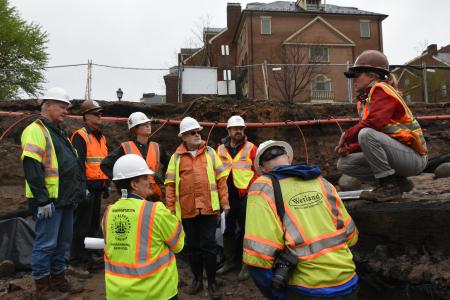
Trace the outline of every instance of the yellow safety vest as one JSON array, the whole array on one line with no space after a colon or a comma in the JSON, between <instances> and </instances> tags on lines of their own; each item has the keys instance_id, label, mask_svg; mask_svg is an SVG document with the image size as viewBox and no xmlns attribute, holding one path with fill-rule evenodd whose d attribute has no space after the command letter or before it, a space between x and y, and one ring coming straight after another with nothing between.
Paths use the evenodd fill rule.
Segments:
<instances>
[{"instance_id":1,"label":"yellow safety vest","mask_svg":"<svg viewBox=\"0 0 450 300\"><path fill-rule=\"evenodd\" d=\"M184 245L184 232L180 223L161 202L152 202L129 197L120 199L114 204L108 207L102 221L102 225L105 241L105 278L107 299L111 300L128 299L132 300L155 299L169 299L178 293L178 275L174 253L180 252Z\"/></svg>"},{"instance_id":2,"label":"yellow safety vest","mask_svg":"<svg viewBox=\"0 0 450 300\"><path fill-rule=\"evenodd\" d=\"M241 149L233 159L228 151L226 146L223 144L218 147L217 152L223 163L228 172L232 172L233 178L233 182L236 188L241 189L247 189L251 180L254 176L254 172L252 168L253 162L250 156L252 148L256 146L252 143L247 141Z\"/></svg>"},{"instance_id":3,"label":"yellow safety vest","mask_svg":"<svg viewBox=\"0 0 450 300\"><path fill-rule=\"evenodd\" d=\"M86 174L87 180L104 180L109 178L101 171L100 166L101 161L108 155L108 151L106 143L106 139L104 134L99 142L93 133L89 134L85 127L84 127L73 133L72 138L72 142L74 137L77 133L82 137L85 142L86 146L86 160L85 164Z\"/></svg>"},{"instance_id":4,"label":"yellow safety vest","mask_svg":"<svg viewBox=\"0 0 450 300\"><path fill-rule=\"evenodd\" d=\"M288 285L309 288L322 288L340 285L352 280L355 275L355 267L349 247L356 243L358 236L358 232L352 219L346 210L334 187L321 177L311 180L303 180L297 177L292 177L280 180L285 209L284 223L282 223L276 212L275 196L271 181L267 176L261 176L250 187L247 206L247 219L245 231L243 260L246 264L261 268L271 269L277 252L288 246L292 253L298 257L298 263ZM283 226L287 232L283 241Z\"/></svg>"},{"instance_id":5,"label":"yellow safety vest","mask_svg":"<svg viewBox=\"0 0 450 300\"><path fill-rule=\"evenodd\" d=\"M39 118L25 128L22 134L21 139L22 152L21 159L25 157L29 157L41 163L44 169L45 177L45 186L48 192L49 199L57 199L59 190L59 180L58 163L52 139L48 129ZM26 197L29 198L35 198L34 197L27 181L25 180Z\"/></svg>"},{"instance_id":6,"label":"yellow safety vest","mask_svg":"<svg viewBox=\"0 0 450 300\"><path fill-rule=\"evenodd\" d=\"M204 153L206 155L207 167L207 174L209 186L212 210L215 211L220 211L220 204L217 185L217 180L223 177L228 176L228 172L223 165L221 160L213 148L208 146ZM167 170L166 175L165 184L171 183L175 183L175 191L176 201L175 203L176 215L179 220L181 220L181 209L179 192L180 178L180 156L178 153L174 153L171 158Z\"/></svg>"}]
</instances>

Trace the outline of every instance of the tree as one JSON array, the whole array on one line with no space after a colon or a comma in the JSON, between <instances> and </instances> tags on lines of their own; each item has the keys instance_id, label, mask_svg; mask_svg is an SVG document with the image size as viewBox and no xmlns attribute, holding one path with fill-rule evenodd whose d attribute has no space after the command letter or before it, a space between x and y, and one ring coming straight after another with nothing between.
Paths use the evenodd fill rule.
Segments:
<instances>
[{"instance_id":1,"label":"tree","mask_svg":"<svg viewBox=\"0 0 450 300\"><path fill-rule=\"evenodd\" d=\"M270 87L272 87L280 93L283 100L292 102L301 92L305 90L310 82L315 70L313 66L304 64L309 64L309 57L305 49L298 45L282 45L280 50L277 53L275 57L272 57L272 61L277 61L280 65L276 68L272 68L273 72L272 72L274 80L270 81Z\"/></svg>"},{"instance_id":2,"label":"tree","mask_svg":"<svg viewBox=\"0 0 450 300\"><path fill-rule=\"evenodd\" d=\"M46 51L47 34L39 25L32 22L28 23L20 17L15 8L9 5L8 0L0 0L0 99L8 99L18 97L19 93L24 92L29 95L35 96L43 89L42 84L45 78L44 68L48 61L48 55Z\"/></svg>"}]
</instances>

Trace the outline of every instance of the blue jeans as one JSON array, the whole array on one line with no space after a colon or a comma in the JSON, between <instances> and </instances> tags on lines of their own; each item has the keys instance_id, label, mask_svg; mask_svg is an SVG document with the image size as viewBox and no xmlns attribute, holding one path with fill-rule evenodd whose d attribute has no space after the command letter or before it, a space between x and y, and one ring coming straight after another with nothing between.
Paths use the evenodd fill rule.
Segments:
<instances>
[{"instance_id":1,"label":"blue jeans","mask_svg":"<svg viewBox=\"0 0 450 300\"><path fill-rule=\"evenodd\" d=\"M66 266L65 255L69 248L71 243L73 231L73 223L74 205L56 208L51 218L43 219L36 219L37 210L34 213L36 220L35 229L36 236L33 246L31 266L32 268L32 277L35 280L45 277L51 274L59 274L63 272Z\"/></svg>"}]
</instances>

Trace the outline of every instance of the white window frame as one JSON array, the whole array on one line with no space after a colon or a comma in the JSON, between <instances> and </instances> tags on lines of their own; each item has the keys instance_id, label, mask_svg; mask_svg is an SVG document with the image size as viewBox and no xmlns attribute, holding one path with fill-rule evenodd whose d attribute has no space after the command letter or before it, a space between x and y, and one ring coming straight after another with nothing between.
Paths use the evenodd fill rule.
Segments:
<instances>
[{"instance_id":1,"label":"white window frame","mask_svg":"<svg viewBox=\"0 0 450 300\"><path fill-rule=\"evenodd\" d=\"M326 76L322 74L320 74L316 76L311 80L311 90L313 91L330 92L332 91L331 80L331 79ZM327 85L329 89L322 90L316 89L315 88L318 81L319 77L322 77L323 79L323 80L319 82L326 84L328 84Z\"/></svg>"},{"instance_id":2,"label":"white window frame","mask_svg":"<svg viewBox=\"0 0 450 300\"><path fill-rule=\"evenodd\" d=\"M270 35L272 34L271 27L271 17L269 16L263 16L259 17L261 18L261 35ZM268 32L264 32L264 25L263 27L264 21L266 21L268 22L269 28Z\"/></svg>"},{"instance_id":3,"label":"white window frame","mask_svg":"<svg viewBox=\"0 0 450 300\"><path fill-rule=\"evenodd\" d=\"M324 47L318 46L320 47L310 47L309 50L309 58L310 62L319 63L328 63L329 61L329 49L328 47ZM315 60L318 58L312 56L313 49L326 49L326 59L320 60ZM323 55L322 57L324 57Z\"/></svg>"},{"instance_id":4,"label":"white window frame","mask_svg":"<svg viewBox=\"0 0 450 300\"><path fill-rule=\"evenodd\" d=\"M442 84L441 87L441 93L442 97L447 97L448 93L448 88L447 84Z\"/></svg>"},{"instance_id":5,"label":"white window frame","mask_svg":"<svg viewBox=\"0 0 450 300\"><path fill-rule=\"evenodd\" d=\"M371 38L371 21L369 20L360 20L360 37L363 38ZM364 30L367 30L367 34L365 34ZM367 28L362 27L364 26L367 26Z\"/></svg>"}]
</instances>

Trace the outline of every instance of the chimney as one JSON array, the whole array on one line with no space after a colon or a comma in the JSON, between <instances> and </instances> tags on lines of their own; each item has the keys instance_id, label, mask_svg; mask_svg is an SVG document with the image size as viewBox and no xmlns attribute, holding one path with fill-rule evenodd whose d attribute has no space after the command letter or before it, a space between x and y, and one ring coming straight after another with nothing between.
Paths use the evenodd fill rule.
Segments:
<instances>
[{"instance_id":1,"label":"chimney","mask_svg":"<svg viewBox=\"0 0 450 300\"><path fill-rule=\"evenodd\" d=\"M241 4L239 3L227 3L227 27L233 34L236 30L240 19L241 13Z\"/></svg>"},{"instance_id":2,"label":"chimney","mask_svg":"<svg viewBox=\"0 0 450 300\"><path fill-rule=\"evenodd\" d=\"M432 55L436 55L438 51L437 50L437 44L430 44L427 48L426 53Z\"/></svg>"}]
</instances>

